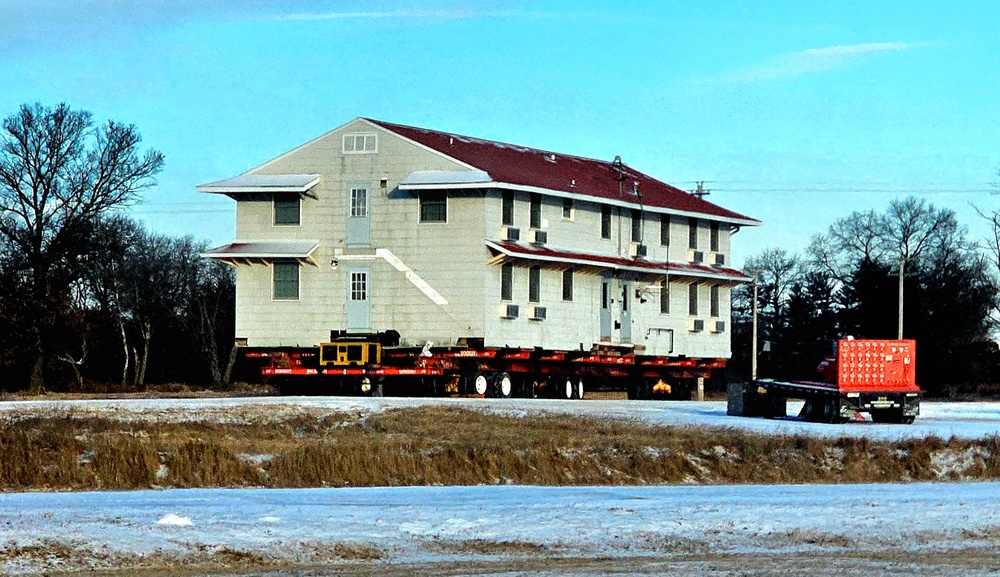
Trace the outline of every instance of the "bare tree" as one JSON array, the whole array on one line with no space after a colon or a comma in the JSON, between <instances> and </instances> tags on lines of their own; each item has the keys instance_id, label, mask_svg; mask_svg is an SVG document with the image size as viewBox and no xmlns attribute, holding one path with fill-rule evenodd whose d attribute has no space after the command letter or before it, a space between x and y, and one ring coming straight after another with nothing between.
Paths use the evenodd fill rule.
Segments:
<instances>
[{"instance_id":1,"label":"bare tree","mask_svg":"<svg viewBox=\"0 0 1000 577\"><path fill-rule=\"evenodd\" d=\"M163 155L156 150L139 151L141 138L134 126L111 121L95 128L90 112L73 110L64 103L51 108L37 104L21 106L18 112L4 120L0 137L0 233L23 257L30 301L35 357L29 385L32 390L41 390L48 345L48 330L54 315L58 315L71 283L79 276L76 260L96 219L106 212L134 201L138 192L154 184L153 178L163 167Z\"/></svg>"},{"instance_id":2,"label":"bare tree","mask_svg":"<svg viewBox=\"0 0 1000 577\"><path fill-rule=\"evenodd\" d=\"M769 248L758 254L750 256L747 260L743 271L748 274L757 277L760 290L760 302L762 302L765 315L770 317L772 334L781 326L781 321L790 290L795 283L802 280L804 273L801 261L798 255L791 255L783 248Z\"/></svg>"}]
</instances>

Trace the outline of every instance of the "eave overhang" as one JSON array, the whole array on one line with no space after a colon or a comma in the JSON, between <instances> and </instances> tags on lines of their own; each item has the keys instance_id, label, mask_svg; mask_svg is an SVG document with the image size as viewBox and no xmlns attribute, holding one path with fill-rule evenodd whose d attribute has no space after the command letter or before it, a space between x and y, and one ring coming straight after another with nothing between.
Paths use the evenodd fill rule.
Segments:
<instances>
[{"instance_id":1,"label":"eave overhang","mask_svg":"<svg viewBox=\"0 0 1000 577\"><path fill-rule=\"evenodd\" d=\"M564 248L509 241L485 240L486 246L497 256L492 262L496 263L512 259L520 259L564 267L568 265L593 269L599 271L627 272L651 275L668 275L679 279L688 278L695 280L703 279L731 285L747 282L751 279L739 270L722 267L664 261L654 261L641 258L629 258L573 251Z\"/></svg>"},{"instance_id":2,"label":"eave overhang","mask_svg":"<svg viewBox=\"0 0 1000 577\"><path fill-rule=\"evenodd\" d=\"M282 174L280 175L242 175L206 184L196 186L196 190L200 192L218 194L224 194L236 200L268 200L276 194L296 194L316 198L313 188L320 182L320 174Z\"/></svg>"},{"instance_id":3,"label":"eave overhang","mask_svg":"<svg viewBox=\"0 0 1000 577\"><path fill-rule=\"evenodd\" d=\"M320 243L316 240L261 240L259 241L239 241L210 249L200 253L200 257L218 260L234 266L259 264L268 265L276 261L296 261L300 264L309 264L313 266L318 266L313 256Z\"/></svg>"}]
</instances>

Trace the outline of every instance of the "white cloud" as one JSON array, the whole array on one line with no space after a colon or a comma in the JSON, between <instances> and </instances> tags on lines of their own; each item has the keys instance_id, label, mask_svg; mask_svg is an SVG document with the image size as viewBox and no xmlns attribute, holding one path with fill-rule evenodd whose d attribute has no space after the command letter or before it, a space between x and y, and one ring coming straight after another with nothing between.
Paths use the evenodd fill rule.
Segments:
<instances>
[{"instance_id":1,"label":"white cloud","mask_svg":"<svg viewBox=\"0 0 1000 577\"><path fill-rule=\"evenodd\" d=\"M718 80L735 83L745 83L799 76L838 69L875 54L890 52L900 52L928 46L929 43L895 42L883 42L833 46L810 49L782 54L759 64L723 75Z\"/></svg>"}]
</instances>

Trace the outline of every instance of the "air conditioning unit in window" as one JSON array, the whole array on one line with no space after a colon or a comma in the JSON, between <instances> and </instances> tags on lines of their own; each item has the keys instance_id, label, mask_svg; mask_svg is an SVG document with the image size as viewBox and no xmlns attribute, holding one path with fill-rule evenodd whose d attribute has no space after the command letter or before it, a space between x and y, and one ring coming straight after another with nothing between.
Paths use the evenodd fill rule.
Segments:
<instances>
[{"instance_id":1,"label":"air conditioning unit in window","mask_svg":"<svg viewBox=\"0 0 1000 577\"><path fill-rule=\"evenodd\" d=\"M505 303L500 303L498 313L500 318L509 319L513 319L518 318L519 314L519 306L515 304Z\"/></svg>"},{"instance_id":2,"label":"air conditioning unit in window","mask_svg":"<svg viewBox=\"0 0 1000 577\"><path fill-rule=\"evenodd\" d=\"M510 226L502 226L501 229L501 239L509 241L520 241L520 232L519 228Z\"/></svg>"},{"instance_id":3,"label":"air conditioning unit in window","mask_svg":"<svg viewBox=\"0 0 1000 577\"><path fill-rule=\"evenodd\" d=\"M700 332L704 331L704 325L705 321L700 319L690 319L689 322L688 328L690 332Z\"/></svg>"},{"instance_id":4,"label":"air conditioning unit in window","mask_svg":"<svg viewBox=\"0 0 1000 577\"><path fill-rule=\"evenodd\" d=\"M714 326L712 332L715 333L721 333L725 332L726 328L726 321L715 321Z\"/></svg>"},{"instance_id":5,"label":"air conditioning unit in window","mask_svg":"<svg viewBox=\"0 0 1000 577\"><path fill-rule=\"evenodd\" d=\"M542 230L534 229L530 231L529 238L530 242L534 244L543 244L547 243L547 232Z\"/></svg>"},{"instance_id":6,"label":"air conditioning unit in window","mask_svg":"<svg viewBox=\"0 0 1000 577\"><path fill-rule=\"evenodd\" d=\"M722 253L716 252L711 253L711 257L710 261L712 265L717 266L721 266L725 265L725 255Z\"/></svg>"},{"instance_id":7,"label":"air conditioning unit in window","mask_svg":"<svg viewBox=\"0 0 1000 577\"><path fill-rule=\"evenodd\" d=\"M692 249L688 250L688 259L689 263L703 263L705 258L704 252Z\"/></svg>"},{"instance_id":8,"label":"air conditioning unit in window","mask_svg":"<svg viewBox=\"0 0 1000 577\"><path fill-rule=\"evenodd\" d=\"M529 309L529 319L539 321L546 319L546 307L540 306L531 306Z\"/></svg>"},{"instance_id":9,"label":"air conditioning unit in window","mask_svg":"<svg viewBox=\"0 0 1000 577\"><path fill-rule=\"evenodd\" d=\"M647 255L647 246L643 244L632 242L629 247L629 256L633 258L645 258Z\"/></svg>"}]
</instances>

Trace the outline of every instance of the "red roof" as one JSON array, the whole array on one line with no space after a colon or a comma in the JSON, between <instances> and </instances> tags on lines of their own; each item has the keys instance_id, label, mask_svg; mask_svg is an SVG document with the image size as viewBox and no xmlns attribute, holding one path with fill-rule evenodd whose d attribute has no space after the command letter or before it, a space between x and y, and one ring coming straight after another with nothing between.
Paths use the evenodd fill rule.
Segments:
<instances>
[{"instance_id":1,"label":"red roof","mask_svg":"<svg viewBox=\"0 0 1000 577\"><path fill-rule=\"evenodd\" d=\"M738 282L750 280L748 276L736 269L696 264L655 261L638 258L629 258L569 251L544 245L529 244L517 242L486 240L488 247L509 256L542 261L580 264L586 266L616 269L646 273L701 277Z\"/></svg>"},{"instance_id":2,"label":"red roof","mask_svg":"<svg viewBox=\"0 0 1000 577\"><path fill-rule=\"evenodd\" d=\"M619 162L591 159L426 129L395 124L372 119L364 119L376 125L429 148L488 173L494 182L525 186L594 197L598 199L638 204L747 224L761 224L757 220L720 207L675 187L655 179Z\"/></svg>"}]
</instances>

